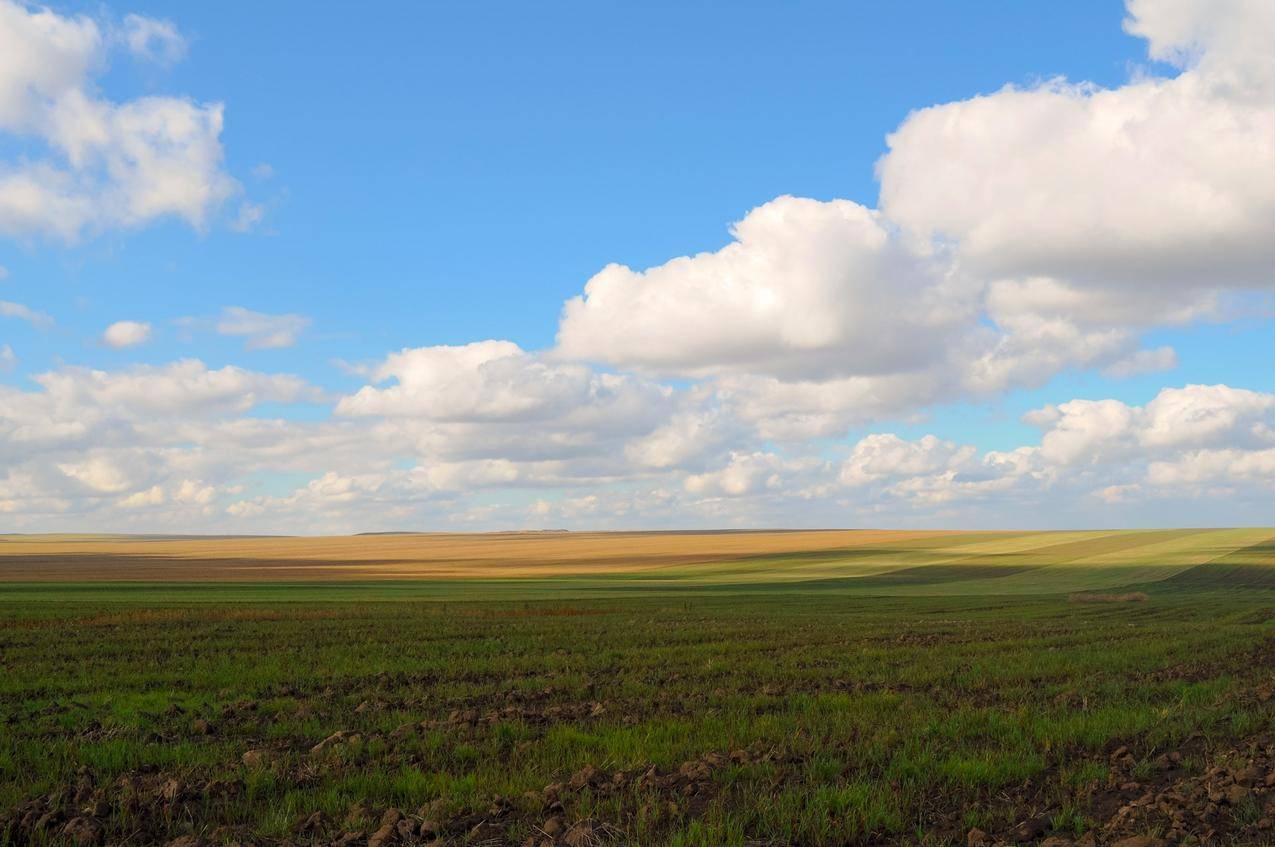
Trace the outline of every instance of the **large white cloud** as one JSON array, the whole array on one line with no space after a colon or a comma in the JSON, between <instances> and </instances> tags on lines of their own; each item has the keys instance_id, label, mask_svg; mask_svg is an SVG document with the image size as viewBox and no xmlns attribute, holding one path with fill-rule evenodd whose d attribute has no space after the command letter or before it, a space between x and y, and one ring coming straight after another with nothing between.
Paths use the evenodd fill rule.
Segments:
<instances>
[{"instance_id":1,"label":"large white cloud","mask_svg":"<svg viewBox=\"0 0 1275 847\"><path fill-rule=\"evenodd\" d=\"M888 139L890 150L879 164L882 211L893 220L918 236L949 238L967 264L988 274L1054 276L1078 285L1136 286L1141 301L1180 300L1183 289L1273 285L1269 265L1275 251L1275 66L1268 45L1275 36L1275 17L1270 3L1208 0L1132 0L1127 30L1148 39L1151 56L1180 64L1182 72L1170 78L1141 75L1114 90L1057 79L1031 88L1008 87L996 93L915 111Z\"/></svg>"},{"instance_id":2,"label":"large white cloud","mask_svg":"<svg viewBox=\"0 0 1275 847\"><path fill-rule=\"evenodd\" d=\"M956 445L929 435L915 441L907 441L892 433L868 435L857 443L841 467L839 477L841 483L848 486L857 486L900 477L913 477L943 473L966 465L975 451L972 447Z\"/></svg>"},{"instance_id":3,"label":"large white cloud","mask_svg":"<svg viewBox=\"0 0 1275 847\"><path fill-rule=\"evenodd\" d=\"M1218 385L1192 385L1165 389L1143 407L1131 406L1118 400L1075 400L1038 410L1028 416L1027 421L1045 428L1040 446L1031 450L1036 465L1052 480L1066 480L1096 496L1129 497L1225 502L1228 498L1258 495L1269 498L1275 488L1275 395Z\"/></svg>"},{"instance_id":4,"label":"large white cloud","mask_svg":"<svg viewBox=\"0 0 1275 847\"><path fill-rule=\"evenodd\" d=\"M186 418L231 411L243 412L263 402L294 402L319 397L318 392L297 377L256 373L233 366L212 370L197 360L183 360L164 366L141 366L114 372L73 367L32 377L45 391L27 397L58 411L100 410L132 419L149 419L156 415L174 415ZM20 408L24 404L16 392L8 391L13 403L8 409Z\"/></svg>"},{"instance_id":5,"label":"large white cloud","mask_svg":"<svg viewBox=\"0 0 1275 847\"><path fill-rule=\"evenodd\" d=\"M399 459L374 476L360 475L362 487L376 489L375 500L397 490L422 505L496 489L511 498L520 490L585 490L649 479L675 480L686 470L706 468L739 442L740 431L714 404L712 396L696 389L679 391L636 376L610 374L528 353L510 342L492 340L465 345L409 349L393 354L369 371L370 384L337 402L336 419L364 433L380 454ZM287 496L246 500L243 513L261 517L296 508ZM491 514L466 508L466 520L494 520ZM505 520L521 520L518 514L497 510ZM308 491L303 496L312 501L321 491Z\"/></svg>"},{"instance_id":6,"label":"large white cloud","mask_svg":"<svg viewBox=\"0 0 1275 847\"><path fill-rule=\"evenodd\" d=\"M549 361L510 342L494 340L463 345L407 349L391 355L371 372L373 383L338 401L335 414L348 418L379 418L390 429L413 442L417 453L445 459L506 458L533 461L579 458L595 466L589 475L610 476L626 467L622 449L632 439L648 439L696 400L637 376L600 373L582 365Z\"/></svg>"},{"instance_id":7,"label":"large white cloud","mask_svg":"<svg viewBox=\"0 0 1275 847\"><path fill-rule=\"evenodd\" d=\"M1140 440L1142 444L1151 447L1201 448L1234 446L1247 448L1275 445L1275 395L1218 385L1210 386L1194 385L1179 389L1166 389L1147 405Z\"/></svg>"},{"instance_id":8,"label":"large white cloud","mask_svg":"<svg viewBox=\"0 0 1275 847\"><path fill-rule=\"evenodd\" d=\"M1026 420L1042 429L1040 444L984 453L930 435L910 441L891 434L873 434L857 442L839 467L838 482L855 494L851 501L862 511L883 511L911 521L921 514L932 520L952 508L994 526L1023 520L1049 525L1062 517L1119 524L1129 515L1175 511L1184 522L1199 514L1224 515L1227 502L1236 506L1227 522L1262 520L1261 510L1239 505L1259 503L1275 494L1275 395L1239 390L1223 385L1167 388L1142 407L1115 400L1074 400L1034 411ZM1146 512L1132 510L1134 505L1150 509Z\"/></svg>"},{"instance_id":9,"label":"large white cloud","mask_svg":"<svg viewBox=\"0 0 1275 847\"><path fill-rule=\"evenodd\" d=\"M793 438L834 435L854 423L902 415L938 402L994 396L1014 387L1038 385L1071 366L1133 373L1172 365L1173 351L1139 351L1136 331L1087 300L1079 310L1052 284L1053 308L1039 308L1021 293L1050 285L995 284L964 274L945 249L905 239L879 214L852 202L781 197L751 211L733 230L734 241L717 252L676 259L640 273L615 264L598 273L562 311L556 357L599 362L653 374L707 378L734 411L766 437Z\"/></svg>"},{"instance_id":10,"label":"large white cloud","mask_svg":"<svg viewBox=\"0 0 1275 847\"><path fill-rule=\"evenodd\" d=\"M65 18L47 9L34 9L6 0L0 6L0 43L5 47L0 52L0 126L21 127L30 125L43 104L75 91L103 59L103 38L96 23L84 17Z\"/></svg>"},{"instance_id":11,"label":"large white cloud","mask_svg":"<svg viewBox=\"0 0 1275 847\"><path fill-rule=\"evenodd\" d=\"M733 413L768 438L834 436L852 425L911 414L939 402L986 399L1020 387L1039 386L1069 369L1093 369L1118 378L1175 368L1178 358L1172 347L1143 348L1140 339L1149 329L1232 317L1236 297L1275 286L1275 63L1267 46L1275 37L1273 7L1260 1L1136 0L1129 5L1128 32L1147 39L1150 56L1179 65L1176 76L1138 75L1113 90L1060 80L921 109L889 136L889 151L879 163L880 211L849 202L781 197L752 210L733 228L733 242L715 252L679 258L641 272L615 264L601 270L562 311L556 355L663 375L707 379Z\"/></svg>"},{"instance_id":12,"label":"large white cloud","mask_svg":"<svg viewBox=\"0 0 1275 847\"><path fill-rule=\"evenodd\" d=\"M1028 415L1028 421L1046 428L1040 452L1052 462L1063 466L1082 461L1100 462L1118 456L1157 455L1164 451L1180 452L1204 449L1263 449L1275 445L1275 395L1233 388L1225 385L1190 385L1165 389L1143 407L1134 407L1113 399L1099 401L1075 400L1038 410Z\"/></svg>"},{"instance_id":13,"label":"large white cloud","mask_svg":"<svg viewBox=\"0 0 1275 847\"><path fill-rule=\"evenodd\" d=\"M207 420L242 414L265 402L289 402L320 397L317 391L293 376L260 374L233 367L211 370L197 360L187 360L160 367L140 366L116 373L71 366L31 377L40 389L32 391L0 385L0 463L22 460L49 463L47 456L66 450L80 452L98 447L158 445L169 439L181 442L180 427Z\"/></svg>"},{"instance_id":14,"label":"large white cloud","mask_svg":"<svg viewBox=\"0 0 1275 847\"><path fill-rule=\"evenodd\" d=\"M806 376L897 373L926 365L974 316L976 303L941 263L905 247L877 213L852 202L780 197L751 211L733 229L734 242L716 252L680 258L642 272L611 264L587 282L583 295L566 303L557 338L562 355L660 372L697 376L730 373Z\"/></svg>"},{"instance_id":15,"label":"large white cloud","mask_svg":"<svg viewBox=\"0 0 1275 847\"><path fill-rule=\"evenodd\" d=\"M365 386L352 396L342 399L336 408L339 414L353 415L412 416L438 421L478 421L525 420L559 416L597 404L626 401L625 391L638 383L632 378L598 374L581 365L549 363L526 353L513 342L492 340L463 345L406 349L391 355L372 372L377 383L393 380L394 384L383 387Z\"/></svg>"},{"instance_id":16,"label":"large white cloud","mask_svg":"<svg viewBox=\"0 0 1275 847\"><path fill-rule=\"evenodd\" d=\"M202 229L224 201L238 191L238 184L224 171L221 141L224 109L220 103L200 104L177 97L145 97L120 103L101 98L94 84L118 38L88 16L69 17L9 0L0 0L0 132L35 141L44 148L38 156L0 163L0 234L23 237L46 236L71 241L88 232L114 228L135 228L162 217L175 216ZM182 40L171 23L129 15L120 36L131 50L168 61L180 58Z\"/></svg>"},{"instance_id":17,"label":"large white cloud","mask_svg":"<svg viewBox=\"0 0 1275 847\"><path fill-rule=\"evenodd\" d=\"M684 482L686 490L698 495L740 496L777 488L784 482L782 459L773 454L761 452L745 453L732 453L729 461L724 467L698 474L689 475Z\"/></svg>"},{"instance_id":18,"label":"large white cloud","mask_svg":"<svg viewBox=\"0 0 1275 847\"><path fill-rule=\"evenodd\" d=\"M33 376L34 390L0 385L0 511L38 521L43 516L67 514L69 522L80 521L126 502L127 509L167 506L171 520L209 521L219 512L212 505L217 489L200 478L207 475L230 487L258 461L263 468L282 464L272 457L301 433L276 429L267 440L245 436L244 428L253 429L254 419L242 417L263 403L317 399L321 394L295 376L256 373L233 367L211 369L193 359L162 366L140 366L113 372L71 366Z\"/></svg>"},{"instance_id":19,"label":"large white cloud","mask_svg":"<svg viewBox=\"0 0 1275 847\"><path fill-rule=\"evenodd\" d=\"M987 452L931 435L910 441L885 431L865 436L831 459L826 441L795 442L782 452L755 440L697 390L676 394L629 377L632 402L594 391L601 376L576 366L547 363L506 343L494 342L479 351L451 348L389 357L377 373L398 375L417 388L441 378L429 396L456 405L446 410L417 394L377 396L395 386L370 386L339 401L338 407L361 397L362 411L312 423L254 416L261 404L318 400L318 391L295 377L205 366L195 361L109 372L70 367L35 376L35 389L0 388L0 508L17 527L150 528L327 531L423 526L768 525L940 524L989 525L1114 521L1134 504L1156 504L1193 516L1217 502L1265 503L1275 491L1275 395L1218 385L1167 388L1142 407L1114 400L1074 400L1036 410L1026 420L1042 429L1038 443ZM528 381L520 398L506 370L488 399L474 397L462 383L480 381L484 363L502 360ZM302 480L284 491L261 492L260 480L282 473ZM441 358L456 380L434 371ZM639 404L654 404L641 418L632 417ZM1255 519L1240 507L1234 519Z\"/></svg>"}]
</instances>

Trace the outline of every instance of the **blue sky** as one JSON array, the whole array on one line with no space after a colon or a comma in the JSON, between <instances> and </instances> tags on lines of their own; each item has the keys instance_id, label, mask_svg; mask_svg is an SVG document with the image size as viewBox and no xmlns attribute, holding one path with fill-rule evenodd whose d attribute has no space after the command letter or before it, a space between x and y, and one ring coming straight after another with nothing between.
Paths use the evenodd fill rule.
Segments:
<instances>
[{"instance_id":1,"label":"blue sky","mask_svg":"<svg viewBox=\"0 0 1275 847\"><path fill-rule=\"evenodd\" d=\"M121 423L102 411L100 432L7 466L14 492L38 477L70 475L72 489L52 487L40 503L12 507L18 527L237 526L229 507L255 497L284 498L329 473L349 481L362 469L384 478L357 484L359 503L397 497L394 521L442 526L462 511L483 527L549 520L662 525L676 513L693 523L787 522L803 514L775 492L791 489L825 504L818 521L1002 522L996 498L972 492L968 512L907 501L903 477L873 478L873 492L835 490L846 460L866 436L889 434L912 446L926 435L985 454L1039 446L1043 430L1023 415L1070 401L1111 399L1144 410L1166 389L1218 384L1268 397L1275 385L1264 363L1275 352L1262 272L1235 270L1223 285L1201 273L1179 285L1156 277L1155 244L1185 244L1173 220L1114 234L1083 267L1017 253L1039 233L974 249L985 223L945 212L986 181L973 165L938 202L923 198L931 179L938 195L975 133L945 141L908 117L924 107L962 104L1012 85L1047 104L1056 78L1133 98L1142 79L1161 85L1253 64L1229 29L1261 29L1249 3L1185 5L1145 3L711 3L593 4L402 3L368 13L336 4L55 3L52 15L97 32L91 62L70 88L112 109L156 97L174 111L222 103L224 124L205 138L221 158L198 173L234 188L176 200L158 213L119 212L106 169L71 164L67 173L94 185L92 221L68 235L46 220L6 224L0 183L0 299L48 317L0 319L0 345L11 352L1 380L14 404L43 402L50 389L34 377L84 366L115 377L159 372L180 360L299 380L306 390L250 390L218 412L219 427L250 419L300 425L350 421L346 397L422 378L406 408L368 405L368 427L392 427L405 445L341 469L315 457L218 473L210 444L181 442L205 458L169 468L172 453L100 458ZM945 302L943 309L973 308L969 326L906 323L892 332L973 337L981 323L1036 357L990 388L953 389L982 358L958 365L962 376L902 368L928 386L911 402L876 400L896 389L871 386L871 402L847 398L828 410L745 413L736 381L778 379L784 385L883 375L894 363L855 370L855 358L890 357L847 329L814 358L747 366L715 350L651 360L640 337L612 350L595 340L630 327L626 311L580 318L588 340L557 346L563 305L612 262L639 271L732 244L731 224L784 195L880 211L883 227L952 252L947 271L977 276L980 293ZM712 407L717 436L637 471L601 465L645 435L550 427L538 436L567 452L475 446L507 437L474 434L493 412L444 413L458 402L429 363L425 377L388 364L396 351L456 347L488 339L511 341L560 382L614 376L662 387L683 400L644 434ZM65 129L46 130L64 95L39 92L0 121L0 174L67 160ZM989 305L990 290L1046 275L1097 303L1060 318L1076 339L1039 351L1043 310L1035 304L1029 331ZM391 495L397 470L507 461L510 486L474 481L458 469L442 488ZM1202 489L1122 499L1141 521L1180 522ZM1074 506L1063 522L1105 515L1110 503L1064 485L1050 495L1032 488L1027 520L1049 496ZM258 501L253 519L307 528L317 506ZM228 329L227 307L293 322L276 344L252 328ZM1105 319L1110 291L1131 315L1180 298L1189 317ZM1154 165L1137 192L1151 195L1181 165L1150 146L1143 157ZM101 335L116 320L149 324L145 342L113 349ZM58 75L52 58L8 71L17 91ZM195 512L176 510L174 491L186 482L216 491ZM1184 459L1145 456L1106 488L1146 485L1149 463ZM1093 155L1087 173L1116 161L1080 138L1057 162ZM108 485L62 469L100 460L119 470ZM977 473L950 456L926 472L976 479ZM559 505L602 495L625 503L570 513ZM149 492L157 512L112 510L123 500ZM888 177L898 190L883 198L877 162L904 157ZM10 4L11 40L39 8ZM369 516L357 510L320 519L362 529ZM1252 181L1203 173L1215 194ZM513 429L539 426L549 413L499 419ZM1004 171L1049 151L1021 155L1006 141ZM1068 204L1042 190L1032 216ZM901 127L917 129L891 153L885 137ZM694 298L696 281L669 280L669 291ZM1236 499L1270 493L1245 476ZM1065 115L1036 129L1044 149ZM1026 126L1005 97L1004 125ZM1076 190L1101 205L1103 183ZM904 305L878 304L885 326ZM1064 100L1090 104L1090 90L1073 89ZM522 464L560 462L540 477ZM1235 426L1266 427L1265 410ZM769 296L788 297L781 269ZM1163 61L1185 43L1194 58ZM751 482L723 483L733 466ZM776 350L805 347L786 334ZM650 491L662 507L634 505ZM433 429L405 436L423 417ZM896 286L888 272L870 285Z\"/></svg>"},{"instance_id":2,"label":"blue sky","mask_svg":"<svg viewBox=\"0 0 1275 847\"><path fill-rule=\"evenodd\" d=\"M116 9L175 21L191 42L186 59L167 71L117 57L100 85L112 98L175 93L226 104L226 167L268 211L262 230L246 236L218 227L202 235L172 221L66 248L6 242L0 249L13 297L56 315L67 330L92 338L113 315L163 322L175 316L211 313L230 302L265 312L303 311L315 320L307 347L263 355L260 361L322 381L335 379L324 357L373 358L399 347L507 337L530 349L552 345L560 305L609 261L644 267L727 243L727 227L751 208L781 194L876 202L875 160L885 152L884 136L915 108L1053 75L1118 83L1145 52L1118 27L1124 13L1117 3L833 4L647 4L639 11L616 4L562 3L549 10L518 4L404 3L369 16L337 4L134 4ZM170 338L147 349L114 355L52 342L47 353L80 362L160 361L190 349ZM201 354L211 361L240 361L238 344L230 343ZM268 181L252 176L262 162L275 171ZM58 7L96 13L97 3Z\"/></svg>"}]
</instances>

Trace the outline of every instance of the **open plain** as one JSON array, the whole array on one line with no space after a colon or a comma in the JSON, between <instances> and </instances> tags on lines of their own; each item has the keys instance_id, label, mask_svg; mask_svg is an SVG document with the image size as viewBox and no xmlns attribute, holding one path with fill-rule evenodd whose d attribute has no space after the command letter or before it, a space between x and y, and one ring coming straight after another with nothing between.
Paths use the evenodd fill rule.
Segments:
<instances>
[{"instance_id":1,"label":"open plain","mask_svg":"<svg viewBox=\"0 0 1275 847\"><path fill-rule=\"evenodd\" d=\"M1061 532L514 533L485 535L382 535L339 538L184 538L10 535L0 540L0 844L168 844L704 845L1268 843L1275 827L1275 529Z\"/></svg>"}]
</instances>

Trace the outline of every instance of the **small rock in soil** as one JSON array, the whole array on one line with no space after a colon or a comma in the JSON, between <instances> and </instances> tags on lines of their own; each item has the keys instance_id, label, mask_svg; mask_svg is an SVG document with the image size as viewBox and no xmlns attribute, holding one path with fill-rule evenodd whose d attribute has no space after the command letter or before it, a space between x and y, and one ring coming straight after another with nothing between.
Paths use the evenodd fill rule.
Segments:
<instances>
[{"instance_id":1,"label":"small rock in soil","mask_svg":"<svg viewBox=\"0 0 1275 847\"><path fill-rule=\"evenodd\" d=\"M1016 836L1020 842L1024 842L1033 840L1041 836L1049 827L1049 819L1044 817L1037 817L1023 822L1018 827L1016 831Z\"/></svg>"},{"instance_id":2,"label":"small rock in soil","mask_svg":"<svg viewBox=\"0 0 1275 847\"><path fill-rule=\"evenodd\" d=\"M588 847L596 840L592 825L586 822L582 822L573 827L567 833L564 838L564 843L569 847Z\"/></svg>"},{"instance_id":3,"label":"small rock in soil","mask_svg":"<svg viewBox=\"0 0 1275 847\"><path fill-rule=\"evenodd\" d=\"M1168 847L1168 842L1164 840L1145 835L1137 835L1121 839L1112 843L1111 847Z\"/></svg>"},{"instance_id":4,"label":"small rock in soil","mask_svg":"<svg viewBox=\"0 0 1275 847\"><path fill-rule=\"evenodd\" d=\"M367 847L381 847L393 841L397 833L394 825L388 824L380 827L368 840Z\"/></svg>"},{"instance_id":5,"label":"small rock in soil","mask_svg":"<svg viewBox=\"0 0 1275 847\"><path fill-rule=\"evenodd\" d=\"M102 828L95 819L84 817L77 817L69 821L62 830L62 834L65 839L78 847L88 847L99 844L102 839Z\"/></svg>"},{"instance_id":6,"label":"small rock in soil","mask_svg":"<svg viewBox=\"0 0 1275 847\"><path fill-rule=\"evenodd\" d=\"M986 847L992 842L986 832L978 828L973 828L968 831L966 843L968 847Z\"/></svg>"},{"instance_id":7,"label":"small rock in soil","mask_svg":"<svg viewBox=\"0 0 1275 847\"><path fill-rule=\"evenodd\" d=\"M183 835L166 843L165 847L202 847L203 841L198 836L192 835Z\"/></svg>"}]
</instances>

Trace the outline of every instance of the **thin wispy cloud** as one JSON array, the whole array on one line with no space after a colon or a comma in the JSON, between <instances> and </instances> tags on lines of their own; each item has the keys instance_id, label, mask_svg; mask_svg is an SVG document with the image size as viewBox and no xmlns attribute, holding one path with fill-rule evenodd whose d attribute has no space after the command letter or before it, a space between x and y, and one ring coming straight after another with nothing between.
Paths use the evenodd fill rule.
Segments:
<instances>
[{"instance_id":1,"label":"thin wispy cloud","mask_svg":"<svg viewBox=\"0 0 1275 847\"><path fill-rule=\"evenodd\" d=\"M0 300L0 317L14 318L25 321L40 329L47 329L55 323L51 315L31 308L22 304L8 301Z\"/></svg>"},{"instance_id":2,"label":"thin wispy cloud","mask_svg":"<svg viewBox=\"0 0 1275 847\"><path fill-rule=\"evenodd\" d=\"M223 309L220 317L215 324L215 331L221 335L243 337L246 350L275 349L294 346L302 332L311 324L311 318L292 313L272 314L253 311L239 306L228 306Z\"/></svg>"},{"instance_id":3,"label":"thin wispy cloud","mask_svg":"<svg viewBox=\"0 0 1275 847\"><path fill-rule=\"evenodd\" d=\"M185 57L187 49L187 42L172 21L152 18L130 13L123 19L122 38L129 51L135 56L165 66L174 65Z\"/></svg>"}]
</instances>

